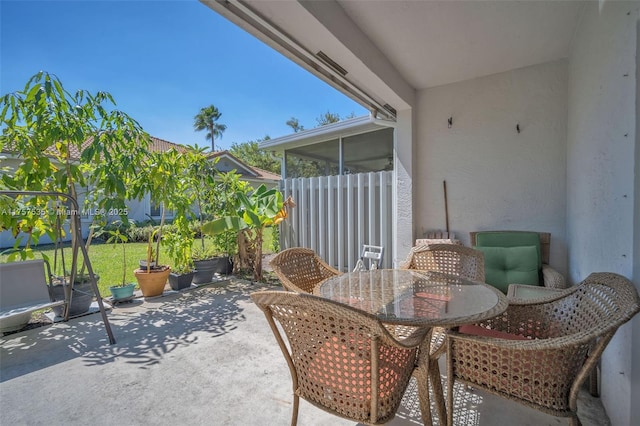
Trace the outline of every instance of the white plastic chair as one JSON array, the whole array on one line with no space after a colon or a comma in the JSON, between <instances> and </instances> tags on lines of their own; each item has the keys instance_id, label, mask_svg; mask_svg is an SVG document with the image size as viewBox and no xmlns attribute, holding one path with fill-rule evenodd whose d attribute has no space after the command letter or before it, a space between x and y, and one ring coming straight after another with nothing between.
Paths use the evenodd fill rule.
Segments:
<instances>
[{"instance_id":1,"label":"white plastic chair","mask_svg":"<svg viewBox=\"0 0 640 426\"><path fill-rule=\"evenodd\" d=\"M360 271L373 270L378 269L382 264L383 255L384 249L382 246L364 245L363 247L360 258L355 265L354 272ZM368 262L369 266L365 265L365 260Z\"/></svg>"}]
</instances>

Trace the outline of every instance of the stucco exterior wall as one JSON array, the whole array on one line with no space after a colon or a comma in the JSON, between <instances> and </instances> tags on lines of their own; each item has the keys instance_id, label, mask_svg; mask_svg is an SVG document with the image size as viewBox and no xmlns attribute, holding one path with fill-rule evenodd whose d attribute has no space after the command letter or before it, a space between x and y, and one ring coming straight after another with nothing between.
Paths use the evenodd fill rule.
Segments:
<instances>
[{"instance_id":1,"label":"stucco exterior wall","mask_svg":"<svg viewBox=\"0 0 640 426\"><path fill-rule=\"evenodd\" d=\"M567 93L567 61L558 61L419 91L417 103L417 138L414 149L414 208L415 236L420 237L425 230L445 230L445 213L442 181L447 182L448 204L450 229L465 245L469 245L469 232L481 230L530 230L551 232L551 266L561 272L566 272L565 200ZM447 120L451 117L453 121L450 129ZM515 129L519 123L521 133Z\"/></svg>"},{"instance_id":2,"label":"stucco exterior wall","mask_svg":"<svg viewBox=\"0 0 640 426\"><path fill-rule=\"evenodd\" d=\"M638 196L638 179L634 178L636 139L636 34L640 2L606 2L586 4L576 33L569 62L567 169L567 238L570 249L569 272L572 279L577 282L595 271L609 271L632 277L634 253L634 198ZM637 342L632 357L632 325L628 324L620 329L603 355L601 388L602 400L613 425L630 425L634 419L630 416L632 403L640 400L637 390L638 373L635 373L635 396L631 391L631 360L640 361ZM640 325L636 316L633 325L636 329ZM640 277L635 276L634 280L637 288Z\"/></svg>"},{"instance_id":3,"label":"stucco exterior wall","mask_svg":"<svg viewBox=\"0 0 640 426\"><path fill-rule=\"evenodd\" d=\"M633 270L632 275L636 284L636 288L639 288L638 281L640 274L640 120L637 119L637 115L640 110L640 17L636 22L636 70L635 74L636 82L636 113L635 156L634 212L634 237ZM640 362L632 363L631 378L631 400L636 401L640 400ZM636 360L640 359L640 318L636 317L632 322L632 346L631 350L632 358ZM640 404L632 404L630 416L631 420L640 418Z\"/></svg>"}]
</instances>

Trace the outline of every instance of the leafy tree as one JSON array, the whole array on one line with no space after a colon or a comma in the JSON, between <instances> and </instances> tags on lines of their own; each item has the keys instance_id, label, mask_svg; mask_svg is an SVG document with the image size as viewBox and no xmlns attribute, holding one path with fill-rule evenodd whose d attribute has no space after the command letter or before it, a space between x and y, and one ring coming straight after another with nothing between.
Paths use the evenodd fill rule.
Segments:
<instances>
[{"instance_id":1,"label":"leafy tree","mask_svg":"<svg viewBox=\"0 0 640 426\"><path fill-rule=\"evenodd\" d=\"M242 143L233 143L229 151L235 156L250 165L279 175L281 169L280 162L280 157L276 157L272 154L259 148L259 142L270 139L269 135L264 137L266 138L255 141L250 141Z\"/></svg>"},{"instance_id":2,"label":"leafy tree","mask_svg":"<svg viewBox=\"0 0 640 426\"><path fill-rule=\"evenodd\" d=\"M227 126L217 122L221 117L222 114L219 111L214 105L209 105L211 106L201 108L200 112L194 117L194 129L197 131L207 130L206 138L207 140L211 140L211 148L212 152L215 151L215 144L214 142L215 138L221 138L224 131L226 130Z\"/></svg>"},{"instance_id":3,"label":"leafy tree","mask_svg":"<svg viewBox=\"0 0 640 426\"><path fill-rule=\"evenodd\" d=\"M113 109L115 102L111 95L105 92L90 93L82 89L72 93L66 90L57 76L44 72L39 72L30 78L22 91L4 95L0 100L0 121L2 129L0 140L0 152L4 148L15 153L22 161L15 170L3 174L0 180L0 189L61 192L78 199L78 189L87 188L91 190L89 200L94 202L90 209L103 214L94 215L94 221L113 212L126 224L127 220L126 199L130 198L131 182L136 179L139 165L148 151L149 137L135 120L119 110ZM81 225L79 212L51 208L47 197L20 197L12 202L4 198L3 204L22 206L23 210L13 210L16 214L3 214L0 228L11 229L17 237L20 230L27 233L27 245L19 251L20 258L33 257L28 247L31 241L36 242L45 233L55 240L57 229L57 220L69 217L73 241ZM22 243L18 237L14 249Z\"/></svg>"},{"instance_id":4,"label":"leafy tree","mask_svg":"<svg viewBox=\"0 0 640 426\"><path fill-rule=\"evenodd\" d=\"M318 127L338 122L341 120L339 113L333 113L329 111L328 111L316 118L317 123Z\"/></svg>"},{"instance_id":5,"label":"leafy tree","mask_svg":"<svg viewBox=\"0 0 640 426\"><path fill-rule=\"evenodd\" d=\"M285 123L293 129L294 133L300 132L300 131L304 130L304 126L300 124L298 119L294 117L292 117Z\"/></svg>"},{"instance_id":6,"label":"leafy tree","mask_svg":"<svg viewBox=\"0 0 640 426\"><path fill-rule=\"evenodd\" d=\"M132 191L136 198L141 199L146 193L150 194L151 201L161 206L161 221L157 236L156 256L155 260L156 265L160 265L159 257L160 251L158 246L161 242L167 209L174 212L174 234L179 234L180 240L169 237L169 243L184 243L189 237L193 243L193 236L189 227L189 220L195 218L192 208L197 196L192 190L193 186L190 172L186 173L190 166L190 156L197 155L190 152L182 153L173 148L164 152L152 152L143 160L137 178L132 186ZM173 260L182 261L182 257ZM174 254L179 252L174 250Z\"/></svg>"},{"instance_id":7,"label":"leafy tree","mask_svg":"<svg viewBox=\"0 0 640 426\"><path fill-rule=\"evenodd\" d=\"M195 201L195 206L197 209L197 216L201 226L204 217L212 214L212 207L209 201L215 186L215 176L217 172L215 165L219 159L217 157L214 161L210 161L205 155L204 148L194 147L189 147L190 149L186 154L186 177L188 181L187 190L187 195L190 195ZM201 251L205 251L204 235L201 235Z\"/></svg>"}]
</instances>

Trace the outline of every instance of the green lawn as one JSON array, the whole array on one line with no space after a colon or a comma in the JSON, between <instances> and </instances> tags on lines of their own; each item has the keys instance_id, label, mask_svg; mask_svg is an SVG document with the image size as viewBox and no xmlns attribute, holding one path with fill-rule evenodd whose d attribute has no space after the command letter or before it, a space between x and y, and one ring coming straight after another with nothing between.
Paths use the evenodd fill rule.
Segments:
<instances>
[{"instance_id":1,"label":"green lawn","mask_svg":"<svg viewBox=\"0 0 640 426\"><path fill-rule=\"evenodd\" d=\"M98 284L102 297L110 297L109 287L118 284L122 283L123 267L124 264L121 244L115 247L111 244L105 244L101 242L93 242L90 247L89 252L89 256L94 272L100 276ZM147 243L129 243L125 245L126 247L126 282L137 282L132 271L138 267L138 260L146 258ZM34 248L36 258L41 258L41 252L49 257L52 269L54 253L53 245L46 245L38 248ZM272 238L271 232L267 231L264 236L264 240L263 249L265 254L272 252L271 243ZM160 263L174 266L161 245L160 256ZM71 250L68 244L64 252L68 264L70 264ZM3 254L0 258L0 262L6 262L7 256ZM51 271L55 274L63 275L61 270L59 271ZM200 244L200 240L196 240L194 247ZM81 253L79 253L79 259L81 259Z\"/></svg>"}]
</instances>

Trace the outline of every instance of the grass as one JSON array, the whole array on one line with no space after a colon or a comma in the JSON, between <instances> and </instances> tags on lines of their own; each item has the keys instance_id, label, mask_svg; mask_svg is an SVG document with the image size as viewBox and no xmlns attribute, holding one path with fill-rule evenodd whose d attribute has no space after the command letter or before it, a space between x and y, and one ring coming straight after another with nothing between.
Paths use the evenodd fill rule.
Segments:
<instances>
[{"instance_id":1,"label":"grass","mask_svg":"<svg viewBox=\"0 0 640 426\"><path fill-rule=\"evenodd\" d=\"M98 286L102 297L110 296L109 286L122 284L123 268L124 264L123 260L122 245L105 244L99 241L93 241L89 250L89 256L94 272L100 276ZM146 259L147 243L126 243L125 247L126 251L126 283L137 283L133 271L137 268L139 259ZM41 258L43 254L49 257L53 270L54 250L53 244L34 248L35 258ZM272 239L271 232L267 231L264 236L263 250L265 254L273 252L271 245ZM160 255L160 263L174 266L161 244ZM66 262L70 265L71 252L70 245L66 244L64 252ZM57 275L62 275L62 267L57 270L51 272ZM7 262L7 255L1 255L0 262ZM196 240L193 247L200 246L200 240ZM79 260L83 255L79 253ZM212 244L208 240L206 244Z\"/></svg>"}]
</instances>

